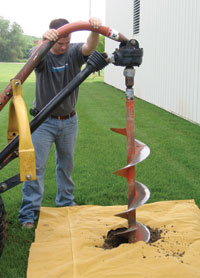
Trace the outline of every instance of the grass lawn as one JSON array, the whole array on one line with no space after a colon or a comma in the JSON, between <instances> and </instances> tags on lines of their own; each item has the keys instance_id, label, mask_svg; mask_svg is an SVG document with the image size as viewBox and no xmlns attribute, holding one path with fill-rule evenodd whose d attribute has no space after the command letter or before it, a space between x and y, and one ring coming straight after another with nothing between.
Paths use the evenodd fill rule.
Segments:
<instances>
[{"instance_id":1,"label":"grass lawn","mask_svg":"<svg viewBox=\"0 0 200 278\"><path fill-rule=\"evenodd\" d=\"M114 205L127 204L127 195L126 180L111 173L126 165L126 137L109 131L111 127L125 127L126 122L125 113L125 93L103 83L103 76L92 75L81 85L77 108L79 120L79 132L75 155L75 168L73 174L73 179L75 183L75 199L78 204ZM135 134L136 138L149 146L151 150L151 154L147 159L136 166L136 178L150 189L151 195L149 202L166 200L194 199L200 208L200 176L199 172L200 158L200 130L199 126L182 119L150 104L135 98ZM27 231L21 230L18 220L18 212L21 202L21 184L2 195L7 213L8 226L6 246L0 261L0 277L7 278L21 278L26 277L27 262L30 245L34 239L34 231ZM54 207L56 190L55 167L54 149L53 147L47 165L45 180L45 191L42 205ZM22 65L0 63L0 92L6 87L9 81L21 69ZM35 78L33 73L23 85L23 95L29 110L34 99ZM0 150L6 145L6 137L9 103L1 112L0 131ZM16 160L1 170L1 182L18 173L18 161Z\"/></svg>"}]
</instances>

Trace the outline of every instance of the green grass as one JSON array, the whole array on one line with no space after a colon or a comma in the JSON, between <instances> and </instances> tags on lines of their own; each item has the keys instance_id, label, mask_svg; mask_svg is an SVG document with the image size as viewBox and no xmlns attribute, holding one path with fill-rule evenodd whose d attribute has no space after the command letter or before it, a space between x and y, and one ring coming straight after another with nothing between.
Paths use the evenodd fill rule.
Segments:
<instances>
[{"instance_id":1,"label":"green grass","mask_svg":"<svg viewBox=\"0 0 200 278\"><path fill-rule=\"evenodd\" d=\"M125 93L103 83L103 78L92 74L81 86L77 108L79 120L79 131L77 145L75 153L75 168L73 174L75 185L75 200L79 204L118 205L127 203L127 195L126 180L111 173L126 165L126 137L109 131L111 127L125 127L126 123L125 114ZM200 157L200 129L198 125L193 124L141 100L135 98L135 134L137 139L147 144L151 150L151 154L147 159L136 166L136 178L150 189L151 193L150 202L165 200L195 199L196 203L200 207L200 177L199 173ZM18 212L21 201L21 185L20 185L3 194L3 198L7 212L8 228L6 246L0 261L0 276L6 278L21 278L26 277L26 272L29 249L31 243L34 239L34 231L27 231L21 230L18 220ZM56 183L55 176L55 166L54 147L52 149L47 166L45 181L45 191L42 206L55 206ZM9 80L21 69L22 65L12 64L0 64L0 84L1 92L7 85ZM23 95L29 110L34 98L34 75L33 73L23 85ZM6 145L6 135L8 115L8 104L1 112L0 131L0 150ZM1 181L5 180L18 172L18 163L16 159L1 171Z\"/></svg>"}]
</instances>

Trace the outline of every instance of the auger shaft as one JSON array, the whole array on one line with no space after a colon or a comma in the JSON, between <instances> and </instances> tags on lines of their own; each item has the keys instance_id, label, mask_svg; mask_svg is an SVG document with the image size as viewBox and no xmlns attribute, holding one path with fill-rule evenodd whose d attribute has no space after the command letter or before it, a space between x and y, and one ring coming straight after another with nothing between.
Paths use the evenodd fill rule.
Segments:
<instances>
[{"instance_id":1,"label":"auger shaft","mask_svg":"<svg viewBox=\"0 0 200 278\"><path fill-rule=\"evenodd\" d=\"M141 240L147 242L149 241L150 237L150 233L147 227L136 220L136 209L145 203L146 203L150 196L150 192L146 186L139 182L135 180L135 166L142 161L147 158L150 153L148 146L139 141L135 139L134 126L134 88L133 90L134 82L135 71L134 67L138 66L142 63L143 49L139 48L139 43L135 40L131 40L124 44L120 44L119 50L116 50L112 58L114 65L125 66L124 74L125 78L126 90L125 89L126 97L126 128L112 128L112 130L123 135L127 136L127 165L123 168L117 170L114 174L124 177L127 181L128 201L128 206L127 210L117 214L117 216L124 218L128 220L128 227L125 231L116 232L116 235L123 236L128 239L129 243L134 243Z\"/></svg>"},{"instance_id":2,"label":"auger shaft","mask_svg":"<svg viewBox=\"0 0 200 278\"><path fill-rule=\"evenodd\" d=\"M134 160L135 152L135 146L134 125L134 90L133 92L134 79L135 71L133 67L129 67L131 68L125 68L124 72L126 88L126 125L127 147L127 163L129 164ZM135 166L132 167L128 169L127 178L128 203L128 209L132 207L135 198L134 198L136 194L135 177ZM132 210L129 214L128 219L128 228L131 229L136 227L136 210ZM129 233L129 243L131 243L135 242L136 234L135 236L136 230L133 230L133 231Z\"/></svg>"}]
</instances>

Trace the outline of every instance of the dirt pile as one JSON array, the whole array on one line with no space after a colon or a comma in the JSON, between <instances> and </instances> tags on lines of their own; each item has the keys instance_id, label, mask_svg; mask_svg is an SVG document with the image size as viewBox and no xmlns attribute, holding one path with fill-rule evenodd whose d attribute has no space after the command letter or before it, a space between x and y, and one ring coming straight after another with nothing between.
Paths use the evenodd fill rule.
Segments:
<instances>
[{"instance_id":1,"label":"dirt pile","mask_svg":"<svg viewBox=\"0 0 200 278\"><path fill-rule=\"evenodd\" d=\"M169 232L176 233L176 232L173 225L170 225L169 229L164 225L163 227L159 228L154 228L147 226L150 232L150 241L146 244L148 244L154 248L156 248L157 254L158 252L158 257L162 254L166 257L170 256L175 257L180 260L181 263L183 263L182 259L185 253L185 251L181 248L175 248L174 250L170 248L166 248L166 246L170 244L169 243L170 234L167 233ZM122 244L127 243L128 243L128 239L125 238L121 235L116 234L124 231L128 228L122 227L124 228L119 228L115 230L110 230L107 234L107 236L103 236L104 242L102 248L106 250L106 249L110 249L115 248ZM176 245L180 244L182 244L177 241L176 240ZM145 259L146 257L144 254L143 258Z\"/></svg>"},{"instance_id":2,"label":"dirt pile","mask_svg":"<svg viewBox=\"0 0 200 278\"><path fill-rule=\"evenodd\" d=\"M124 243L128 243L128 239L125 238L121 235L117 235L117 233L125 231L128 228L122 227L124 228L119 228L115 230L110 230L105 238L105 235L104 238L104 243L102 247L104 249L110 249L118 247L119 245ZM150 232L150 239L149 244L153 243L162 238L161 236L164 231L164 233L167 232L161 229L148 227L148 228Z\"/></svg>"}]
</instances>

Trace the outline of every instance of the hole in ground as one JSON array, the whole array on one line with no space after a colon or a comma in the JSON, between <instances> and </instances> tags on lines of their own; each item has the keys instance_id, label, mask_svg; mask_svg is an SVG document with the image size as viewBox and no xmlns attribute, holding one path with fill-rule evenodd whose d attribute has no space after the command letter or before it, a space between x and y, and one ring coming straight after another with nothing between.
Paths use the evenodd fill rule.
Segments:
<instances>
[{"instance_id":1,"label":"hole in ground","mask_svg":"<svg viewBox=\"0 0 200 278\"><path fill-rule=\"evenodd\" d=\"M115 248L124 243L128 243L128 239L127 239L120 235L116 235L116 233L124 231L128 229L126 227L122 227L115 230L112 230L108 231L107 236L108 237L104 237L104 243L102 247L104 249L110 249ZM162 229L154 228L150 228L152 227L147 226L150 232L150 241L147 243L150 244L157 241L157 240L161 239Z\"/></svg>"}]
</instances>

